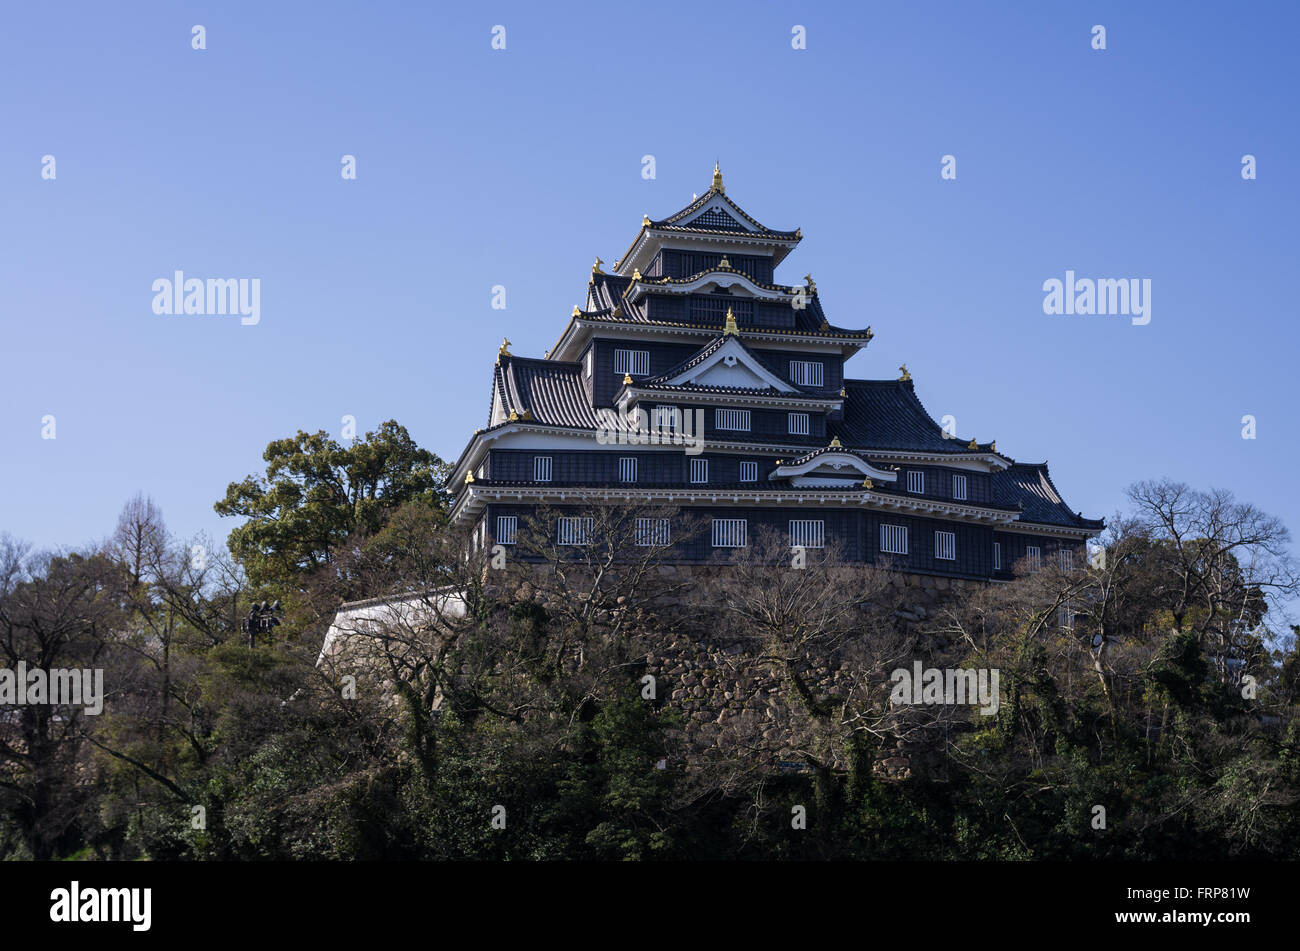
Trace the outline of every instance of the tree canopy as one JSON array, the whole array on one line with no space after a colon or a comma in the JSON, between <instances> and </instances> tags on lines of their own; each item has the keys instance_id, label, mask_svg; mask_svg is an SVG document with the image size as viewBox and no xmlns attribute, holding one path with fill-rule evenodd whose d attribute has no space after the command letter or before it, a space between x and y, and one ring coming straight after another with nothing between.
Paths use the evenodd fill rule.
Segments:
<instances>
[{"instance_id":1,"label":"tree canopy","mask_svg":"<svg viewBox=\"0 0 1300 951\"><path fill-rule=\"evenodd\" d=\"M437 454L419 447L404 427L391 419L352 445L343 446L323 430L271 441L262 455L267 464L265 477L250 475L228 486L225 497L214 505L217 514L247 519L230 533L228 547L254 586L297 587L305 577L334 562L346 540L357 532L367 536L381 530L392 513L405 503L418 502L440 512L446 506L440 488L449 467Z\"/></svg>"}]
</instances>

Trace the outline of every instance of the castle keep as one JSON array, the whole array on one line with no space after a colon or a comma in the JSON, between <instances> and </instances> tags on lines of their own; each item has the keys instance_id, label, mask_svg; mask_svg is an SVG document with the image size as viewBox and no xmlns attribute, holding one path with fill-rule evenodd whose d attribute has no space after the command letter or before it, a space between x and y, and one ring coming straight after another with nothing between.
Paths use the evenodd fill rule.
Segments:
<instances>
[{"instance_id":1,"label":"castle keep","mask_svg":"<svg viewBox=\"0 0 1300 951\"><path fill-rule=\"evenodd\" d=\"M716 166L709 191L666 219L644 221L628 249L608 271L595 259L582 308L577 306L555 345L543 359L516 356L503 343L493 373L489 425L474 434L452 470L452 522L472 526L482 544L513 545L528 518L542 506L559 514L547 528L557 545L582 545L591 531L590 507L610 502L670 507L704 520L706 531L677 542L672 518L649 518L636 529L646 544L670 544L668 560L686 564L724 560L766 528L807 549L834 544L851 562L889 561L903 572L980 580L1009 578L1015 565L1080 564L1085 540L1104 526L1069 509L1052 483L1045 464L1017 463L991 443L947 434L923 408L906 367L893 379L849 379L844 363L869 345L873 330L842 327L829 321L810 275L799 286L776 283L775 270L802 240L802 231L776 231L755 220L728 196ZM648 432L642 442L611 431L611 422L633 418Z\"/></svg>"}]
</instances>

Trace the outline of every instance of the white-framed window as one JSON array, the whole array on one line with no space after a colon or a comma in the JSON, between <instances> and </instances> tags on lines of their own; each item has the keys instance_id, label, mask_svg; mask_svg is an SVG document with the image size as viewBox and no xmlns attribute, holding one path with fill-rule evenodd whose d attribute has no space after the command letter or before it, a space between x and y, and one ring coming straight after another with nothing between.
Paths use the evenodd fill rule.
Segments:
<instances>
[{"instance_id":1,"label":"white-framed window","mask_svg":"<svg viewBox=\"0 0 1300 951\"><path fill-rule=\"evenodd\" d=\"M952 478L952 492L954 500L964 501L968 499L967 490L967 476L954 474Z\"/></svg>"},{"instance_id":2,"label":"white-framed window","mask_svg":"<svg viewBox=\"0 0 1300 951\"><path fill-rule=\"evenodd\" d=\"M756 482L758 477L758 463L755 461L741 461L739 464L739 482Z\"/></svg>"},{"instance_id":3,"label":"white-framed window","mask_svg":"<svg viewBox=\"0 0 1300 951\"><path fill-rule=\"evenodd\" d=\"M620 481L625 483L636 482L637 478L637 461L636 457L620 457L619 462L619 475Z\"/></svg>"},{"instance_id":4,"label":"white-framed window","mask_svg":"<svg viewBox=\"0 0 1300 951\"><path fill-rule=\"evenodd\" d=\"M590 543L593 529L593 517L565 517L558 517L557 532L557 544L563 546L578 546Z\"/></svg>"},{"instance_id":5,"label":"white-framed window","mask_svg":"<svg viewBox=\"0 0 1300 951\"><path fill-rule=\"evenodd\" d=\"M824 378L824 364L816 361L790 360L790 379L797 385L802 385L822 387Z\"/></svg>"},{"instance_id":6,"label":"white-framed window","mask_svg":"<svg viewBox=\"0 0 1300 951\"><path fill-rule=\"evenodd\" d=\"M993 542L993 570L1002 570L1002 553L1001 544L998 542Z\"/></svg>"},{"instance_id":7,"label":"white-framed window","mask_svg":"<svg viewBox=\"0 0 1300 951\"><path fill-rule=\"evenodd\" d=\"M1026 551L1026 558L1030 571L1038 571L1041 566L1041 548L1037 546L1027 546Z\"/></svg>"},{"instance_id":8,"label":"white-framed window","mask_svg":"<svg viewBox=\"0 0 1300 951\"><path fill-rule=\"evenodd\" d=\"M747 519L715 518L712 521L712 548L728 548L745 547L747 543Z\"/></svg>"},{"instance_id":9,"label":"white-framed window","mask_svg":"<svg viewBox=\"0 0 1300 951\"><path fill-rule=\"evenodd\" d=\"M666 518L646 518L638 517L635 522L635 545L644 547L668 545L670 540L670 520Z\"/></svg>"},{"instance_id":10,"label":"white-framed window","mask_svg":"<svg viewBox=\"0 0 1300 951\"><path fill-rule=\"evenodd\" d=\"M588 348L585 358L585 373L588 378L592 377L593 372L594 350L594 346Z\"/></svg>"},{"instance_id":11,"label":"white-framed window","mask_svg":"<svg viewBox=\"0 0 1300 951\"><path fill-rule=\"evenodd\" d=\"M798 435L809 435L810 431L810 418L808 413L788 413L788 426L789 434Z\"/></svg>"},{"instance_id":12,"label":"white-framed window","mask_svg":"<svg viewBox=\"0 0 1300 951\"><path fill-rule=\"evenodd\" d=\"M751 411L746 409L729 409L717 408L715 412L715 428L719 430L746 431L751 430Z\"/></svg>"},{"instance_id":13,"label":"white-framed window","mask_svg":"<svg viewBox=\"0 0 1300 951\"><path fill-rule=\"evenodd\" d=\"M498 516L496 524L496 542L503 545L516 545L517 536L518 516Z\"/></svg>"},{"instance_id":14,"label":"white-framed window","mask_svg":"<svg viewBox=\"0 0 1300 951\"><path fill-rule=\"evenodd\" d=\"M1068 601L1058 606L1057 617L1057 626L1064 630L1072 630L1074 626L1074 614Z\"/></svg>"},{"instance_id":15,"label":"white-framed window","mask_svg":"<svg viewBox=\"0 0 1300 951\"><path fill-rule=\"evenodd\" d=\"M819 549L824 547L824 534L825 524L824 520L801 519L789 521L790 547L815 548Z\"/></svg>"},{"instance_id":16,"label":"white-framed window","mask_svg":"<svg viewBox=\"0 0 1300 951\"><path fill-rule=\"evenodd\" d=\"M924 471L909 470L907 474L907 491L910 493L923 494L925 490L925 475Z\"/></svg>"},{"instance_id":17,"label":"white-framed window","mask_svg":"<svg viewBox=\"0 0 1300 951\"><path fill-rule=\"evenodd\" d=\"M880 548L882 553L908 555L908 530L906 526L882 524L880 528Z\"/></svg>"},{"instance_id":18,"label":"white-framed window","mask_svg":"<svg viewBox=\"0 0 1300 951\"><path fill-rule=\"evenodd\" d=\"M935 531L935 558L943 560L956 560L956 550L955 533L948 531Z\"/></svg>"},{"instance_id":19,"label":"white-framed window","mask_svg":"<svg viewBox=\"0 0 1300 951\"><path fill-rule=\"evenodd\" d=\"M694 484L702 484L708 482L708 460L701 458L692 458L690 468L690 482Z\"/></svg>"},{"instance_id":20,"label":"white-framed window","mask_svg":"<svg viewBox=\"0 0 1300 951\"><path fill-rule=\"evenodd\" d=\"M1073 551L1067 548L1061 548L1058 553L1059 561L1059 566L1062 571L1072 571L1074 566Z\"/></svg>"},{"instance_id":21,"label":"white-framed window","mask_svg":"<svg viewBox=\"0 0 1300 951\"><path fill-rule=\"evenodd\" d=\"M614 349L614 369L616 374L649 375L649 351L642 350Z\"/></svg>"},{"instance_id":22,"label":"white-framed window","mask_svg":"<svg viewBox=\"0 0 1300 951\"><path fill-rule=\"evenodd\" d=\"M550 482L552 479L552 457L548 456L534 456L534 481L541 482Z\"/></svg>"},{"instance_id":23,"label":"white-framed window","mask_svg":"<svg viewBox=\"0 0 1300 951\"><path fill-rule=\"evenodd\" d=\"M660 431L677 431L680 427L680 414L678 406L656 405L654 409L654 427Z\"/></svg>"}]
</instances>

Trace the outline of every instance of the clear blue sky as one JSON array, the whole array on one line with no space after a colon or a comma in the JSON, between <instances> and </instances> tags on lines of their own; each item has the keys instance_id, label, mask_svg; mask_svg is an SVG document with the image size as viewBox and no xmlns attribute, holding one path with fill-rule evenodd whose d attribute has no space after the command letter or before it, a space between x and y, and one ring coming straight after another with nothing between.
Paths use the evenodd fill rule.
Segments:
<instances>
[{"instance_id":1,"label":"clear blue sky","mask_svg":"<svg viewBox=\"0 0 1300 951\"><path fill-rule=\"evenodd\" d=\"M611 264L626 248L644 215L667 216L704 189L719 158L729 194L763 223L807 236L777 277L794 283L811 270L832 323L875 328L875 341L849 364L850 376L892 378L905 360L929 411L1022 461L1048 461L1067 502L1091 516L1110 516L1131 480L1162 476L1231 489L1300 528L1296 486L1297 226L1300 197L1296 4L966 3L338 4L10 4L0 34L0 343L5 384L0 414L0 528L43 545L78 544L109 533L123 501L140 489L154 496L176 533L229 531L211 507L228 482L260 469L265 443L300 429L337 431L346 413L364 430L396 417L420 443L451 460L487 417L491 364L503 334L520 354L541 356L559 336L597 254ZM179 268L192 277L261 278L261 322L153 314L151 282ZM1044 316L1042 282L1069 269L1082 276L1151 279L1153 320ZM1244 153L1258 156L1258 181L1241 180ZM957 181L940 180L942 155L957 156ZM1107 51L1090 49L1092 25L1107 26ZM357 181L340 178L342 155L357 156ZM1258 439L1241 439L1242 415L1258 417ZM490 309L492 285L507 287L507 310ZM191 50L192 25L206 26L207 50ZM642 155L657 157L657 180L641 179ZM505 52L489 47L494 24L507 27ZM807 27L807 50L790 48L794 24ZM41 157L55 155L57 179L41 180ZM41 439L43 415L57 417L57 439Z\"/></svg>"}]
</instances>

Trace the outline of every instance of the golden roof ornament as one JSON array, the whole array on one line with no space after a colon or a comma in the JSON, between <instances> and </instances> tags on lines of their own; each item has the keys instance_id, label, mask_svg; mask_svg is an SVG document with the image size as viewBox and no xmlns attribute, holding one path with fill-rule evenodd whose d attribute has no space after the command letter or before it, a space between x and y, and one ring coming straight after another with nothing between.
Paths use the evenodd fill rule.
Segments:
<instances>
[{"instance_id":1,"label":"golden roof ornament","mask_svg":"<svg viewBox=\"0 0 1300 951\"><path fill-rule=\"evenodd\" d=\"M720 268L730 269L731 265L727 256L724 254L721 259L718 266Z\"/></svg>"},{"instance_id":2,"label":"golden roof ornament","mask_svg":"<svg viewBox=\"0 0 1300 951\"><path fill-rule=\"evenodd\" d=\"M575 305L572 312L572 316L576 317L580 316L582 312L580 308Z\"/></svg>"},{"instance_id":3,"label":"golden roof ornament","mask_svg":"<svg viewBox=\"0 0 1300 951\"><path fill-rule=\"evenodd\" d=\"M912 379L910 372L907 368L906 364L902 364L899 368L901 374L899 378L899 382L906 382Z\"/></svg>"},{"instance_id":4,"label":"golden roof ornament","mask_svg":"<svg viewBox=\"0 0 1300 951\"><path fill-rule=\"evenodd\" d=\"M512 409L510 413L508 418L510 422L515 422L519 421L520 417L516 411Z\"/></svg>"},{"instance_id":5,"label":"golden roof ornament","mask_svg":"<svg viewBox=\"0 0 1300 951\"><path fill-rule=\"evenodd\" d=\"M841 398L845 398L847 395L845 386L842 386L839 394Z\"/></svg>"},{"instance_id":6,"label":"golden roof ornament","mask_svg":"<svg viewBox=\"0 0 1300 951\"><path fill-rule=\"evenodd\" d=\"M837 435L833 436L832 440L828 448L842 448L842 445Z\"/></svg>"},{"instance_id":7,"label":"golden roof ornament","mask_svg":"<svg viewBox=\"0 0 1300 951\"><path fill-rule=\"evenodd\" d=\"M712 177L711 190L721 194L725 194L725 190L719 165L716 161Z\"/></svg>"},{"instance_id":8,"label":"golden roof ornament","mask_svg":"<svg viewBox=\"0 0 1300 951\"><path fill-rule=\"evenodd\" d=\"M724 335L738 335L738 328L735 316L731 307L729 306L726 313L725 318Z\"/></svg>"},{"instance_id":9,"label":"golden roof ornament","mask_svg":"<svg viewBox=\"0 0 1300 951\"><path fill-rule=\"evenodd\" d=\"M466 473L465 483L470 484L475 481L474 476L472 471Z\"/></svg>"},{"instance_id":10,"label":"golden roof ornament","mask_svg":"<svg viewBox=\"0 0 1300 951\"><path fill-rule=\"evenodd\" d=\"M603 262L601 258L597 257L592 267L592 274L603 274L602 268Z\"/></svg>"},{"instance_id":11,"label":"golden roof ornament","mask_svg":"<svg viewBox=\"0 0 1300 951\"><path fill-rule=\"evenodd\" d=\"M823 317L823 320L818 330L825 332L830 330L830 326L827 319Z\"/></svg>"},{"instance_id":12,"label":"golden roof ornament","mask_svg":"<svg viewBox=\"0 0 1300 951\"><path fill-rule=\"evenodd\" d=\"M623 385L633 385L633 380L629 373L625 373L623 380Z\"/></svg>"},{"instance_id":13,"label":"golden roof ornament","mask_svg":"<svg viewBox=\"0 0 1300 951\"><path fill-rule=\"evenodd\" d=\"M810 293L816 293L816 284L812 277L810 273L805 275L805 279L807 283Z\"/></svg>"},{"instance_id":14,"label":"golden roof ornament","mask_svg":"<svg viewBox=\"0 0 1300 951\"><path fill-rule=\"evenodd\" d=\"M866 489L871 489L875 486L870 476L863 479L862 487Z\"/></svg>"},{"instance_id":15,"label":"golden roof ornament","mask_svg":"<svg viewBox=\"0 0 1300 951\"><path fill-rule=\"evenodd\" d=\"M795 234L796 238L801 239L802 237L801 227L797 227Z\"/></svg>"},{"instance_id":16,"label":"golden roof ornament","mask_svg":"<svg viewBox=\"0 0 1300 951\"><path fill-rule=\"evenodd\" d=\"M637 281L643 280L639 268L635 268L632 276L632 280Z\"/></svg>"},{"instance_id":17,"label":"golden roof ornament","mask_svg":"<svg viewBox=\"0 0 1300 951\"><path fill-rule=\"evenodd\" d=\"M644 227L648 227L651 225L651 221L648 217L648 215L643 215L643 219L642 226Z\"/></svg>"},{"instance_id":18,"label":"golden roof ornament","mask_svg":"<svg viewBox=\"0 0 1300 951\"><path fill-rule=\"evenodd\" d=\"M524 421L533 421L533 415L530 409L525 408L520 415L520 419Z\"/></svg>"},{"instance_id":19,"label":"golden roof ornament","mask_svg":"<svg viewBox=\"0 0 1300 951\"><path fill-rule=\"evenodd\" d=\"M977 439L973 438L967 446L968 450L977 450L978 448Z\"/></svg>"},{"instance_id":20,"label":"golden roof ornament","mask_svg":"<svg viewBox=\"0 0 1300 951\"><path fill-rule=\"evenodd\" d=\"M622 309L620 305L616 305L610 316L618 318L624 316Z\"/></svg>"},{"instance_id":21,"label":"golden roof ornament","mask_svg":"<svg viewBox=\"0 0 1300 951\"><path fill-rule=\"evenodd\" d=\"M997 440L993 440L990 445L990 451L997 454L996 441Z\"/></svg>"},{"instance_id":22,"label":"golden roof ornament","mask_svg":"<svg viewBox=\"0 0 1300 951\"><path fill-rule=\"evenodd\" d=\"M503 337L503 342L499 348L498 356L509 356L510 354L508 348L511 342L506 338Z\"/></svg>"}]
</instances>

